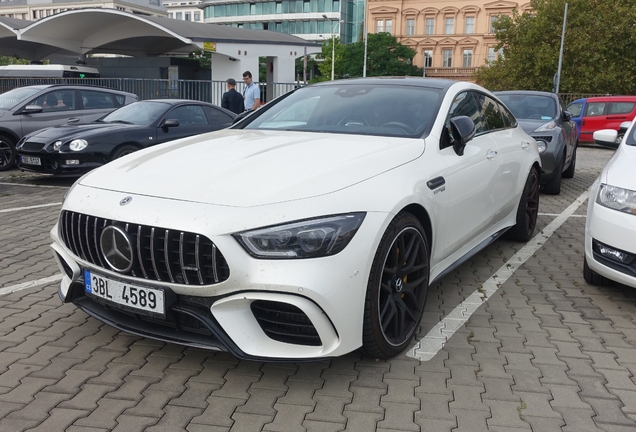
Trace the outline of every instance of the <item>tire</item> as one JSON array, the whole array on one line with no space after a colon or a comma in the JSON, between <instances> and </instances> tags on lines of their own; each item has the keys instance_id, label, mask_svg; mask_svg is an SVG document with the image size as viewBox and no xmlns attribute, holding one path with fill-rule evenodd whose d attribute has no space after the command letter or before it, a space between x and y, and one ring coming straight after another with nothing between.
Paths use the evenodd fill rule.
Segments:
<instances>
[{"instance_id":1,"label":"tire","mask_svg":"<svg viewBox=\"0 0 636 432\"><path fill-rule=\"evenodd\" d=\"M363 352L374 358L387 358L395 356L405 350L413 338L419 325L424 309L429 279L429 252L426 234L419 220L409 213L401 212L396 216L388 227L382 238L374 259L368 282L365 304L363 331Z\"/></svg>"},{"instance_id":2,"label":"tire","mask_svg":"<svg viewBox=\"0 0 636 432\"><path fill-rule=\"evenodd\" d=\"M622 141L624 137L624 133L620 133L620 131L615 141L615 143L619 146Z\"/></svg>"},{"instance_id":3,"label":"tire","mask_svg":"<svg viewBox=\"0 0 636 432\"><path fill-rule=\"evenodd\" d=\"M12 168L16 165L17 153L15 145L16 145L15 141L10 137L4 135L0 135L0 171L4 171L8 170Z\"/></svg>"},{"instance_id":4,"label":"tire","mask_svg":"<svg viewBox=\"0 0 636 432\"><path fill-rule=\"evenodd\" d=\"M534 233L539 209L539 193L540 189L539 182L539 174L537 169L533 167L528 176L520 201L516 217L516 224L506 232L505 237L511 240L516 241L525 242L529 241Z\"/></svg>"},{"instance_id":5,"label":"tire","mask_svg":"<svg viewBox=\"0 0 636 432\"><path fill-rule=\"evenodd\" d=\"M585 281L590 285L601 286L609 286L613 284L611 280L601 275L594 271L589 267L586 259L584 257L584 268L583 272Z\"/></svg>"},{"instance_id":6,"label":"tire","mask_svg":"<svg viewBox=\"0 0 636 432\"><path fill-rule=\"evenodd\" d=\"M558 165L555 169L555 174L553 178L547 183L543 186L543 190L546 194L553 195L559 195L561 189L562 175L564 163L564 158L562 158Z\"/></svg>"},{"instance_id":7,"label":"tire","mask_svg":"<svg viewBox=\"0 0 636 432\"><path fill-rule=\"evenodd\" d=\"M111 161L127 155L134 152L138 150L138 148L132 145L124 145L119 147L116 151L114 151L111 157Z\"/></svg>"},{"instance_id":8,"label":"tire","mask_svg":"<svg viewBox=\"0 0 636 432\"><path fill-rule=\"evenodd\" d=\"M563 172L562 177L565 178L573 178L575 173L576 162L577 152L577 147L575 147L573 153L571 162L569 167Z\"/></svg>"}]
</instances>

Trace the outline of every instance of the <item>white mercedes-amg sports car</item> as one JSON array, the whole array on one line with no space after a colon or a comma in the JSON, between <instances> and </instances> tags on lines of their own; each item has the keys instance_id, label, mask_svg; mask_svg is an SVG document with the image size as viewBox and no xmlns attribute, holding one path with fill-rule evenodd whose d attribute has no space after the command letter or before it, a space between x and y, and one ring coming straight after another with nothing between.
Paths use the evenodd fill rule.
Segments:
<instances>
[{"instance_id":1,"label":"white mercedes-amg sports car","mask_svg":"<svg viewBox=\"0 0 636 432\"><path fill-rule=\"evenodd\" d=\"M397 355L409 345L420 323L428 286L505 233L509 238L527 242L534 232L539 204L540 159L535 141L523 132L508 109L493 94L471 83L419 78L373 78L336 81L298 89L268 104L229 129L178 140L131 154L83 176L68 192L57 224L52 231L54 254L64 275L58 295L97 319L130 333L186 345L228 351L241 358L275 361L339 356L359 348L379 359Z\"/></svg>"}]
</instances>

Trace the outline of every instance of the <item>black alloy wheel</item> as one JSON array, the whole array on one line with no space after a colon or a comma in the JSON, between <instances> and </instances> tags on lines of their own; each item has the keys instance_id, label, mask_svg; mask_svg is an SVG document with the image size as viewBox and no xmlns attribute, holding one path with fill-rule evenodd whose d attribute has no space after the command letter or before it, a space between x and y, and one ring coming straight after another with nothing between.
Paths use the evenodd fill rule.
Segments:
<instances>
[{"instance_id":1,"label":"black alloy wheel","mask_svg":"<svg viewBox=\"0 0 636 432\"><path fill-rule=\"evenodd\" d=\"M15 166L17 154L15 146L15 142L11 139L3 135L0 135L0 171L5 171L10 169Z\"/></svg>"},{"instance_id":2,"label":"black alloy wheel","mask_svg":"<svg viewBox=\"0 0 636 432\"><path fill-rule=\"evenodd\" d=\"M138 150L138 148L132 145L124 145L120 147L113 153L111 160L114 160L122 157L132 153Z\"/></svg>"},{"instance_id":3,"label":"black alloy wheel","mask_svg":"<svg viewBox=\"0 0 636 432\"><path fill-rule=\"evenodd\" d=\"M425 233L419 220L409 213L400 213L392 222L385 233L375 256L367 290L363 340L363 349L369 355L375 358L383 358L392 357L402 352L411 341L419 325L424 309L429 279L429 252Z\"/></svg>"},{"instance_id":4,"label":"black alloy wheel","mask_svg":"<svg viewBox=\"0 0 636 432\"><path fill-rule=\"evenodd\" d=\"M528 176L520 201L517 213L516 224L510 228L506 234L506 237L512 240L525 242L531 239L536 227L536 224L539 211L539 195L540 197L539 174L537 170L534 166Z\"/></svg>"}]
</instances>

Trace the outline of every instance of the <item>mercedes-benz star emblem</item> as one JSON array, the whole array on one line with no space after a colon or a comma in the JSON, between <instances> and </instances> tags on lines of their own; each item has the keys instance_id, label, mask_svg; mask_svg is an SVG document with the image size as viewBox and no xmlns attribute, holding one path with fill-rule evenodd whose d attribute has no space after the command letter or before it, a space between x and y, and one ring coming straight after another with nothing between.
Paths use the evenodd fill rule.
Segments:
<instances>
[{"instance_id":1,"label":"mercedes-benz star emblem","mask_svg":"<svg viewBox=\"0 0 636 432\"><path fill-rule=\"evenodd\" d=\"M132 268L134 260L134 253L131 241L126 232L119 227L111 225L106 227L102 232L100 239L101 252L109 266L114 270L122 273L126 273Z\"/></svg>"},{"instance_id":2,"label":"mercedes-benz star emblem","mask_svg":"<svg viewBox=\"0 0 636 432\"><path fill-rule=\"evenodd\" d=\"M126 205L132 201L132 197L128 196L127 196L120 201L120 205L122 206Z\"/></svg>"},{"instance_id":3,"label":"mercedes-benz star emblem","mask_svg":"<svg viewBox=\"0 0 636 432\"><path fill-rule=\"evenodd\" d=\"M396 292L400 293L402 291L403 287L403 282L401 278L396 278L394 282Z\"/></svg>"}]
</instances>

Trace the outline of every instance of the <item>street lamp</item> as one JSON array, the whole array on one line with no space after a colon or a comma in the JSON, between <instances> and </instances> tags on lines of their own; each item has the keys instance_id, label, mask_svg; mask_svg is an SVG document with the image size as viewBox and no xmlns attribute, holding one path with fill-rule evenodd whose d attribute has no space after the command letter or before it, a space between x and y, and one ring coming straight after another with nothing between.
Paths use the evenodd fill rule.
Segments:
<instances>
[{"instance_id":1,"label":"street lamp","mask_svg":"<svg viewBox=\"0 0 636 432\"><path fill-rule=\"evenodd\" d=\"M331 77L331 81L335 80L334 79L335 56L335 27L333 24L334 21L337 21L338 25L339 25L345 21L343 20L333 19L329 19L325 13L321 16L326 20L331 21L332 33L332 58Z\"/></svg>"}]
</instances>

